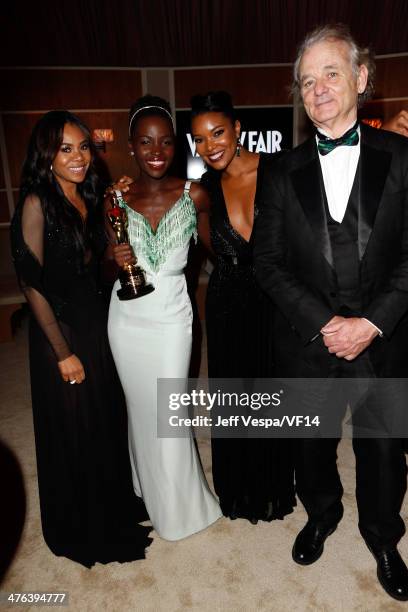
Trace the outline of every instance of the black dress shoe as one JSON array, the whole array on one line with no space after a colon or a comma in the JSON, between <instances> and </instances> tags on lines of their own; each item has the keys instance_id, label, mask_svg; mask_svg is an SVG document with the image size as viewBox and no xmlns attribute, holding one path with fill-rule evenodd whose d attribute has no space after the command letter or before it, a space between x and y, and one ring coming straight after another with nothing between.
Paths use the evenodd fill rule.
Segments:
<instances>
[{"instance_id":1,"label":"black dress shoe","mask_svg":"<svg viewBox=\"0 0 408 612\"><path fill-rule=\"evenodd\" d=\"M377 574L379 582L387 593L392 597L400 601L408 601L408 569L396 548L386 551L375 551L369 547L377 562Z\"/></svg>"},{"instance_id":2,"label":"black dress shoe","mask_svg":"<svg viewBox=\"0 0 408 612\"><path fill-rule=\"evenodd\" d=\"M299 533L295 541L292 551L292 557L295 562L302 565L310 565L319 559L323 552L324 548L324 543L328 536L332 534L337 529L337 524L330 526L322 526L311 522L307 522L304 528Z\"/></svg>"}]
</instances>

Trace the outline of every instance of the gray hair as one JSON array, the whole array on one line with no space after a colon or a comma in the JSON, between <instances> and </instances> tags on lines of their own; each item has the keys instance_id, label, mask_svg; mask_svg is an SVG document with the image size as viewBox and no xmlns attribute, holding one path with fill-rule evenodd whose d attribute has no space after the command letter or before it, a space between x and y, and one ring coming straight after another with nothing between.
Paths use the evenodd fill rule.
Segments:
<instances>
[{"instance_id":1,"label":"gray hair","mask_svg":"<svg viewBox=\"0 0 408 612\"><path fill-rule=\"evenodd\" d=\"M369 48L363 48L358 45L352 36L348 27L343 24L328 24L323 26L319 26L307 35L299 47L296 59L294 63L293 73L292 94L300 94L299 66L304 52L317 43L328 41L341 41L346 43L350 50L350 57L353 73L358 76L360 66L365 65L368 71L368 78L366 88L364 92L358 95L358 107L360 108L365 102L371 98L374 93L375 71L375 64L372 52Z\"/></svg>"}]
</instances>

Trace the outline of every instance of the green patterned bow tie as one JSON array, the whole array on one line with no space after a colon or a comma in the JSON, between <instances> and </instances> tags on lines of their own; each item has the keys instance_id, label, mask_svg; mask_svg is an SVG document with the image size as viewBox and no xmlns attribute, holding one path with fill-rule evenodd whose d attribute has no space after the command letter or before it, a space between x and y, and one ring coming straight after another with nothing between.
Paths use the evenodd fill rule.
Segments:
<instances>
[{"instance_id":1,"label":"green patterned bow tie","mask_svg":"<svg viewBox=\"0 0 408 612\"><path fill-rule=\"evenodd\" d=\"M358 124L356 123L352 128L347 131L344 135L336 139L332 139L325 135L317 131L318 143L318 150L321 155L326 155L334 149L339 146L354 146L358 144L359 140L359 135L357 129Z\"/></svg>"}]
</instances>

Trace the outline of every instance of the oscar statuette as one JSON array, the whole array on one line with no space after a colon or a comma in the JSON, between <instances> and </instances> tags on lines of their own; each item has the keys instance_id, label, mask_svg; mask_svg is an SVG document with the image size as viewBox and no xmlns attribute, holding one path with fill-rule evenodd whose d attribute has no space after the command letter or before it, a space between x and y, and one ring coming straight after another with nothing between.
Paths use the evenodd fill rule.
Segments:
<instances>
[{"instance_id":1,"label":"oscar statuette","mask_svg":"<svg viewBox=\"0 0 408 612\"><path fill-rule=\"evenodd\" d=\"M141 267L137 265L137 257L136 263L125 263L119 273L119 277L121 288L117 292L118 297L121 301L135 299L151 293L154 289L153 285L146 282L145 273ZM119 206L117 196L112 193L112 206L107 212L108 218L117 240L117 244L129 243L129 238L127 229L128 225L127 213L125 209Z\"/></svg>"}]
</instances>

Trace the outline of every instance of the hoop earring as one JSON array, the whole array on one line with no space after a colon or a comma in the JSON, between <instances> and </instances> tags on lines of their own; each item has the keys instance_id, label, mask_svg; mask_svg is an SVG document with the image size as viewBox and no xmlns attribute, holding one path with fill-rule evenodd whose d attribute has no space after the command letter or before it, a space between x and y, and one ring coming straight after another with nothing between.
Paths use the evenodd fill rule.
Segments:
<instances>
[{"instance_id":1,"label":"hoop earring","mask_svg":"<svg viewBox=\"0 0 408 612\"><path fill-rule=\"evenodd\" d=\"M241 151L241 147L242 147L239 136L237 139L236 152L236 156L239 157L240 157Z\"/></svg>"}]
</instances>

